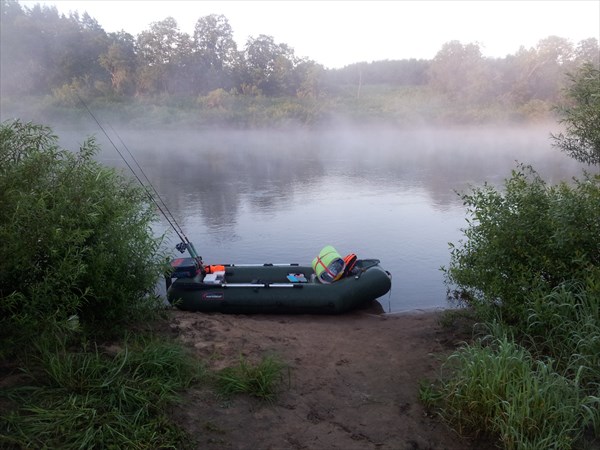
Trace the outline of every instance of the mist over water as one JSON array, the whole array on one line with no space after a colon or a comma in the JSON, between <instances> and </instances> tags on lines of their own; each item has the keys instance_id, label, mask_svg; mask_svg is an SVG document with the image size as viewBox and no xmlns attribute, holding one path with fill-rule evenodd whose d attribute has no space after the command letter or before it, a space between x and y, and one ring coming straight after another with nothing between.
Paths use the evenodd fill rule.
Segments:
<instances>
[{"instance_id":1,"label":"mist over water","mask_svg":"<svg viewBox=\"0 0 600 450\"><path fill-rule=\"evenodd\" d=\"M582 166L552 147L549 134L556 131L556 124L532 127L427 129L413 130L378 129L311 131L154 131L142 132L116 129L206 263L310 263L324 245L332 244L342 255L353 252L361 258L379 258L384 268L392 273L392 292L378 300L386 312L448 307L441 268L449 263L448 242L458 243L462 236L460 229L466 227L466 212L457 193L486 182L499 187L519 162L532 165L549 184L581 175ZM76 136L59 132L62 145L74 149L85 135L96 134L103 150L99 158L107 164L125 167L113 147L99 131L93 130ZM166 221L156 226L157 233L168 229ZM171 248L178 242L173 235ZM111 137L121 150L119 140Z\"/></svg>"}]
</instances>

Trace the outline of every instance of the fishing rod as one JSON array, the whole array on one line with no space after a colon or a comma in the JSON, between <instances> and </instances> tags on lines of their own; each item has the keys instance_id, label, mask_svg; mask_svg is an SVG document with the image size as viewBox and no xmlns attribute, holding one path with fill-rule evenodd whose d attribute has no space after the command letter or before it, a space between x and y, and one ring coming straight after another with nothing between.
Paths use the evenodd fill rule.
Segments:
<instances>
[{"instance_id":1,"label":"fishing rod","mask_svg":"<svg viewBox=\"0 0 600 450\"><path fill-rule=\"evenodd\" d=\"M181 241L176 245L176 249L182 253L187 250L192 258L202 267L202 258L198 254L192 242L188 239L183 230L175 218L158 192L154 187L138 162L117 132L111 127L112 132L116 135L120 142L145 178L147 186L142 180L113 141L105 129L78 93L75 91L76 96L101 130L121 158L144 190L149 199L151 200L177 235ZM148 186L152 188L154 195L149 191ZM156 197L160 200L162 206L157 202Z\"/></svg>"},{"instance_id":2,"label":"fishing rod","mask_svg":"<svg viewBox=\"0 0 600 450\"><path fill-rule=\"evenodd\" d=\"M149 179L143 169L120 136L109 123L111 130L116 136L143 176L155 195L160 201L162 205L162 209L158 204L157 206L165 218L176 232L182 242L176 245L176 247L182 254L188 248L192 257L198 260L202 264L201 259L198 255L191 241L187 237L185 233L158 192ZM157 203L153 195L147 191L146 187L142 182L142 185L151 199L156 205ZM173 224L169 219L170 216ZM165 214L165 210L169 215Z\"/></svg>"}]
</instances>

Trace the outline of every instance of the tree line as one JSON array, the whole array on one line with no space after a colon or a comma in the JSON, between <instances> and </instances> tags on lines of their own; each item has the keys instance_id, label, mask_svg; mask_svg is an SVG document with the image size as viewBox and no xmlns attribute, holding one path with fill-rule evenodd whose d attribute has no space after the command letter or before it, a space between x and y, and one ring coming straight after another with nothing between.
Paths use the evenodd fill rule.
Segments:
<instances>
[{"instance_id":1,"label":"tree line","mask_svg":"<svg viewBox=\"0 0 600 450\"><path fill-rule=\"evenodd\" d=\"M541 39L534 48L521 48L515 53L502 58L484 58L478 43L446 42L432 60L414 59L359 62L340 69L327 69L309 58L297 56L292 47L264 34L249 38L240 50L233 38L233 31L226 16L214 14L198 18L192 35L181 31L172 16L153 23L136 37L124 31L107 33L99 23L87 13L59 14L56 8L36 5L31 8L23 7L15 0L1 0L0 38L2 45L1 75L3 96L51 95L57 99L68 98L67 93L74 87L89 97L115 99L164 96L199 97L221 90L235 95L306 98L317 99L346 92L345 87L354 85L357 96L362 85L424 86L439 94L475 104L498 103L518 106L537 101L556 103L566 82L565 74L574 71L584 63L600 65L600 52L597 38L589 38L574 44L565 38L554 36Z\"/></svg>"}]
</instances>

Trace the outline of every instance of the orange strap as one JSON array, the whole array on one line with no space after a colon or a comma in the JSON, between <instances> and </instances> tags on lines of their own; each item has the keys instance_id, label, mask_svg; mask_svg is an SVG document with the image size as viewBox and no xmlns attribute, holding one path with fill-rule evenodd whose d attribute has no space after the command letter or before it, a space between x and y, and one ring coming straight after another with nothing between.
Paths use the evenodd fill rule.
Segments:
<instances>
[{"instance_id":1,"label":"orange strap","mask_svg":"<svg viewBox=\"0 0 600 450\"><path fill-rule=\"evenodd\" d=\"M354 260L356 260L357 256L355 255L357 254L351 253L344 257L344 262L346 265L347 266Z\"/></svg>"},{"instance_id":2,"label":"orange strap","mask_svg":"<svg viewBox=\"0 0 600 450\"><path fill-rule=\"evenodd\" d=\"M332 278L334 278L338 275L333 274L329 269L323 262L320 256L321 255L317 256L317 264L320 264L325 270ZM327 256L329 253L326 253L323 257ZM329 252L331 253L333 252Z\"/></svg>"}]
</instances>

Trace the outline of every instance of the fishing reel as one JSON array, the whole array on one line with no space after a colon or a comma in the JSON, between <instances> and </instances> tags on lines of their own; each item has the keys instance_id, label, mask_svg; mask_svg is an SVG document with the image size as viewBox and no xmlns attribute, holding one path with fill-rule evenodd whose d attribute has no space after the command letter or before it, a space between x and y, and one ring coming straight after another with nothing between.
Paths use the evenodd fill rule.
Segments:
<instances>
[{"instance_id":1,"label":"fishing reel","mask_svg":"<svg viewBox=\"0 0 600 450\"><path fill-rule=\"evenodd\" d=\"M202 257L198 255L197 254L192 243L188 242L182 241L175 246L178 251L182 253L183 253L187 250L189 251L190 255L195 261L197 268L202 268L203 264Z\"/></svg>"}]
</instances>

